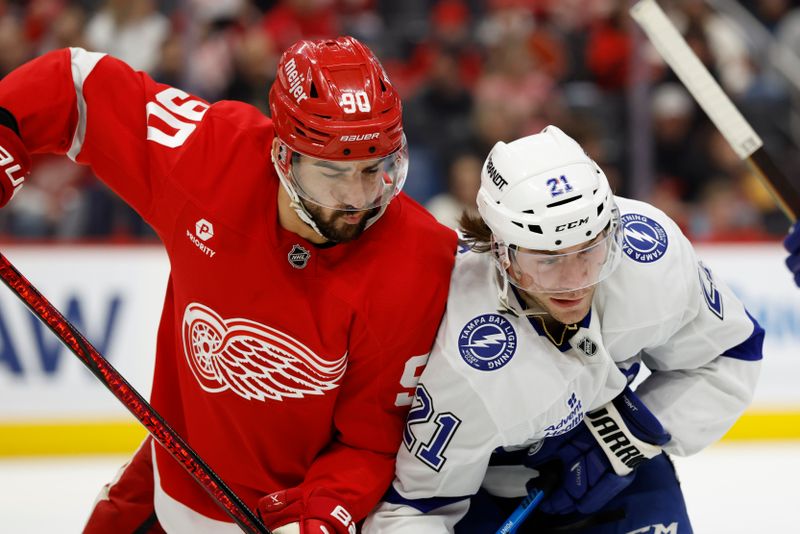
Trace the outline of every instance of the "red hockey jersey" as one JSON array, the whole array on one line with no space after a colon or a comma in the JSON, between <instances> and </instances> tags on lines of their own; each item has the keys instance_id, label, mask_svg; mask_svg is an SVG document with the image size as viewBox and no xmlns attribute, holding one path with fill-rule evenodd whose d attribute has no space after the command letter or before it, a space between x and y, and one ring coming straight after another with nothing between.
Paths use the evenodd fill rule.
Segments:
<instances>
[{"instance_id":1,"label":"red hockey jersey","mask_svg":"<svg viewBox=\"0 0 800 534\"><path fill-rule=\"evenodd\" d=\"M279 226L277 216L278 181L270 157L273 123L254 108L239 102L207 103L180 90L156 82L112 57L74 49L51 52L17 69L0 82L0 104L17 116L23 141L31 152L65 153L79 163L90 165L96 174L150 223L163 241L172 266L158 335L152 405L252 509L263 495L285 488L324 486L336 492L356 520L365 517L392 480L395 456L411 395L442 316L456 244L455 234L436 223L420 206L401 194L358 241L320 248ZM160 516L184 506L210 519L230 520L168 454L156 446L157 475L166 505L156 508Z\"/></svg>"}]
</instances>

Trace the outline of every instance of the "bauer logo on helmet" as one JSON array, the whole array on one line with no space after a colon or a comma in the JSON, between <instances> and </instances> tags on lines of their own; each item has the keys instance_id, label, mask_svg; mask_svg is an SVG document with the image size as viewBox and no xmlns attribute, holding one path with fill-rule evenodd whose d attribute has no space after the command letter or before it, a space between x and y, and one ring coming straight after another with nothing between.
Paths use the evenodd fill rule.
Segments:
<instances>
[{"instance_id":1,"label":"bauer logo on helmet","mask_svg":"<svg viewBox=\"0 0 800 534\"><path fill-rule=\"evenodd\" d=\"M373 140L378 138L380 134L378 131L374 133L354 135L344 135L340 137L340 142L353 142Z\"/></svg>"}]
</instances>

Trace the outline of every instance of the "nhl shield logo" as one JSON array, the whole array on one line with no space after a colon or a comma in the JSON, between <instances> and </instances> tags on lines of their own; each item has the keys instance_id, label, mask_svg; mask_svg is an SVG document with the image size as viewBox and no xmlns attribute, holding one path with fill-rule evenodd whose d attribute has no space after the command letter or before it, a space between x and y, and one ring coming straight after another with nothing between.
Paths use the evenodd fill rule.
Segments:
<instances>
[{"instance_id":1,"label":"nhl shield logo","mask_svg":"<svg viewBox=\"0 0 800 534\"><path fill-rule=\"evenodd\" d=\"M288 254L288 261L294 268L301 269L305 268L310 258L310 252L301 246L295 243L292 248Z\"/></svg>"},{"instance_id":2,"label":"nhl shield logo","mask_svg":"<svg viewBox=\"0 0 800 534\"><path fill-rule=\"evenodd\" d=\"M585 355L589 357L594 356L597 352L598 348L597 344L587 337L585 337L576 345Z\"/></svg>"}]
</instances>

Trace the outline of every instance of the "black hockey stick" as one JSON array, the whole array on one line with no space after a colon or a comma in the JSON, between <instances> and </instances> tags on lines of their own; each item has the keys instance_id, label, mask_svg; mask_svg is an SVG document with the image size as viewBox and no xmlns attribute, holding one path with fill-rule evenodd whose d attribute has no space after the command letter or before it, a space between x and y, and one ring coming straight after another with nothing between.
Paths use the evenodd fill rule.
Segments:
<instances>
[{"instance_id":1,"label":"black hockey stick","mask_svg":"<svg viewBox=\"0 0 800 534\"><path fill-rule=\"evenodd\" d=\"M223 510L248 534L271 534L264 524L177 433L163 419L155 410L50 302L0 253L0 278L60 340L122 403L147 430L159 444L167 450L206 491Z\"/></svg>"},{"instance_id":2,"label":"black hockey stick","mask_svg":"<svg viewBox=\"0 0 800 534\"><path fill-rule=\"evenodd\" d=\"M761 139L692 50L655 0L640 0L629 10L632 16L646 34L665 62L669 65L740 158L746 161L771 194L779 207L791 222L795 222L800 214L800 185L782 173L766 152Z\"/></svg>"}]
</instances>

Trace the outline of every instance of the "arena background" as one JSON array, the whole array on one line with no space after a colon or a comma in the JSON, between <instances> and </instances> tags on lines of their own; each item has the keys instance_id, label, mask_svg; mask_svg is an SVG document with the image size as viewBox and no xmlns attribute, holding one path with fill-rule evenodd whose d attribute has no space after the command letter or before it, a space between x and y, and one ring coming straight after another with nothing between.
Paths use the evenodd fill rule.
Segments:
<instances>
[{"instance_id":1,"label":"arena background","mask_svg":"<svg viewBox=\"0 0 800 534\"><path fill-rule=\"evenodd\" d=\"M784 265L780 242L789 225L761 185L733 153L626 14L633 2L625 0L245 0L101 1L34 0L0 2L0 76L39 53L70 45L112 53L156 78L210 100L243 99L267 113L267 94L280 52L297 39L353 34L375 50L402 96L411 163L406 191L446 224L454 224L458 212L473 205L482 162L492 145L557 124L579 141L606 172L617 194L649 201L669 214L695 243L705 263L732 286L767 332L763 375L753 406L722 442L769 444L753 454L785 458L765 451L800 450L800 294ZM33 173L21 192L0 213L0 248L142 393L149 392L155 335L169 265L151 229L87 170L60 156L35 157ZM13 480L14 470L65 455L128 454L145 434L121 406L44 327L3 288L0 303L0 480ZM761 137L778 166L797 183L800 166L800 8L797 0L664 0L659 2ZM15 513L15 488L3 487L1 517ZM700 454L713 465L718 446ZM80 518L88 512L89 502L77 506ZM31 532L56 530L31 524ZM705 532L755 532L731 528ZM113 470L96 475L100 484ZM748 467L757 456L746 456Z\"/></svg>"}]
</instances>

